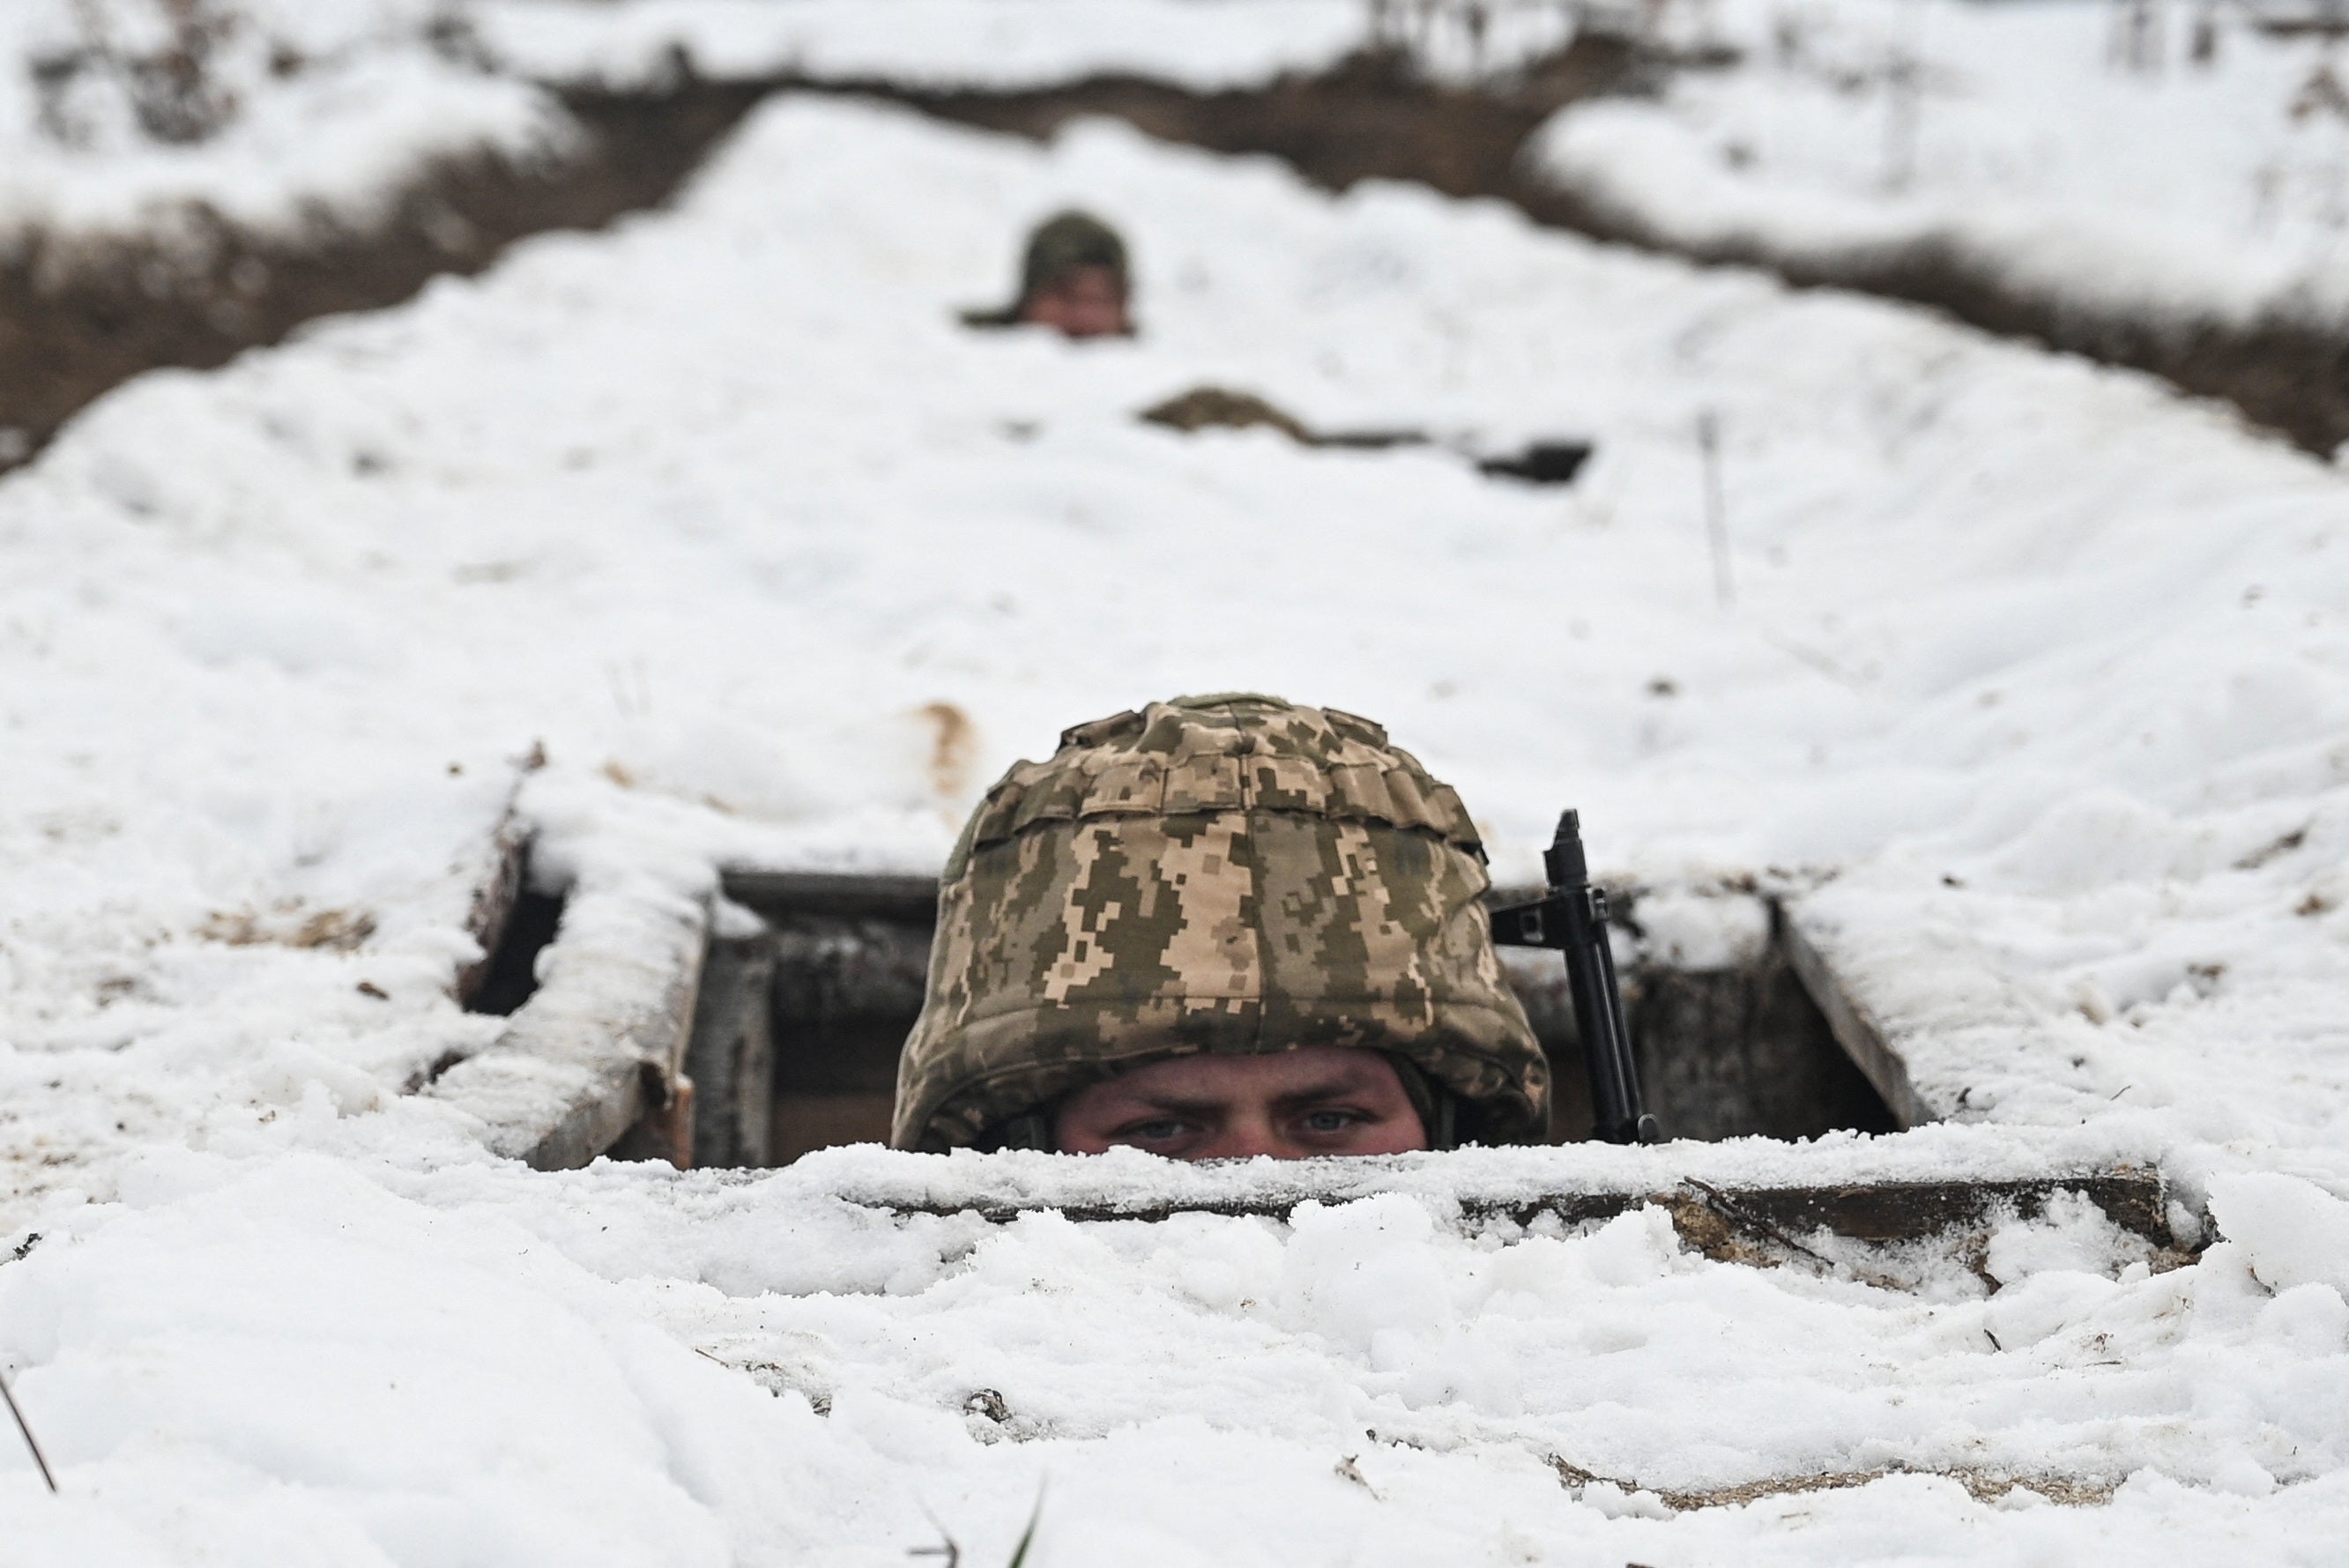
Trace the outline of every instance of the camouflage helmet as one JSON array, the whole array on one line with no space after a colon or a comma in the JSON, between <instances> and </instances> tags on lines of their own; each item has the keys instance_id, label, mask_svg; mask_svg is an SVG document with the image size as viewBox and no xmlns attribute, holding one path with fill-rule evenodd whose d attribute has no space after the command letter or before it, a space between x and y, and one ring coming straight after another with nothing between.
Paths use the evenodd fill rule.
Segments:
<instances>
[{"instance_id":1,"label":"camouflage helmet","mask_svg":"<svg viewBox=\"0 0 2349 1568\"><path fill-rule=\"evenodd\" d=\"M1112 273L1122 292L1131 291L1127 249L1121 236L1104 222L1082 211L1069 209L1045 221L1031 234L1023 255L1019 291L1015 311L1071 272L1089 266L1103 267Z\"/></svg>"},{"instance_id":2,"label":"camouflage helmet","mask_svg":"<svg viewBox=\"0 0 2349 1568\"><path fill-rule=\"evenodd\" d=\"M1489 886L1478 835L1458 797L1365 718L1251 694L1182 698L1070 728L1049 761L1017 763L979 804L945 868L924 1008L900 1060L893 1142L925 1150L1004 1142L1006 1128L1080 1088L1151 1061L1194 1053L1257 1055L1321 1045L1379 1048L1447 1094L1464 1136L1492 1143L1534 1137L1545 1124L1549 1074L1542 1052L1496 959L1481 896Z\"/></svg>"}]
</instances>

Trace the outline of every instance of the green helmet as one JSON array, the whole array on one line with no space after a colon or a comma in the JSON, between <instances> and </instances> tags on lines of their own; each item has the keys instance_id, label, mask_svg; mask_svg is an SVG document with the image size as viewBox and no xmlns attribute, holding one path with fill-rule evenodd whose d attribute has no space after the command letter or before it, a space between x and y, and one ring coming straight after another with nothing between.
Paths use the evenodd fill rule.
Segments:
<instances>
[{"instance_id":1,"label":"green helmet","mask_svg":"<svg viewBox=\"0 0 2349 1568\"><path fill-rule=\"evenodd\" d=\"M1496 959L1481 896L1488 885L1480 840L1458 797L1365 718L1251 694L1181 698L1068 729L1050 760L1015 765L981 802L946 865L924 1009L900 1060L893 1142L930 1150L1004 1143L1009 1129L1077 1088L1151 1061L1194 1053L1261 1055L1316 1045L1377 1048L1404 1067L1406 1085L1444 1093L1464 1137L1495 1143L1537 1137L1545 1124L1549 1074L1540 1048Z\"/></svg>"},{"instance_id":2,"label":"green helmet","mask_svg":"<svg viewBox=\"0 0 2349 1568\"><path fill-rule=\"evenodd\" d=\"M1043 222L1031 232L1023 253L1018 292L1008 305L962 311L962 323L972 327L1000 328L1017 325L1035 297L1077 269L1094 265L1112 272L1122 294L1131 295L1132 283L1127 249L1118 232L1090 213L1069 209Z\"/></svg>"},{"instance_id":3,"label":"green helmet","mask_svg":"<svg viewBox=\"0 0 2349 1568\"><path fill-rule=\"evenodd\" d=\"M1105 268L1114 275L1122 291L1130 292L1131 282L1126 247L1121 236L1104 222L1081 210L1068 210L1049 218L1032 232L1023 255L1019 293L1014 311L1071 273L1089 265Z\"/></svg>"}]
</instances>

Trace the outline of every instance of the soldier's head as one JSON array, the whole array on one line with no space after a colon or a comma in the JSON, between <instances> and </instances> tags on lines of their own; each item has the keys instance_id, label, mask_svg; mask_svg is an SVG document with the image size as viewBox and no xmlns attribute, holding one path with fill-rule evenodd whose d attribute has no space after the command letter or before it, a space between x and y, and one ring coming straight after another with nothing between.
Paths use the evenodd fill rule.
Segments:
<instances>
[{"instance_id":1,"label":"soldier's head","mask_svg":"<svg viewBox=\"0 0 2349 1568\"><path fill-rule=\"evenodd\" d=\"M1016 765L981 802L946 866L925 1007L901 1060L893 1141L904 1149L1027 1147L1088 1152L1125 1143L1183 1158L1386 1152L1536 1137L1545 1122L1548 1081L1543 1055L1496 960L1480 897L1488 886L1478 836L1458 798L1367 719L1253 695L1182 698L1069 729L1049 761Z\"/></svg>"},{"instance_id":2,"label":"soldier's head","mask_svg":"<svg viewBox=\"0 0 2349 1568\"><path fill-rule=\"evenodd\" d=\"M1092 215L1073 209L1045 221L1030 236L1022 261L1019 295L1010 314L1015 322L1048 325L1074 339L1130 334L1131 277L1125 243L1113 229Z\"/></svg>"}]
</instances>

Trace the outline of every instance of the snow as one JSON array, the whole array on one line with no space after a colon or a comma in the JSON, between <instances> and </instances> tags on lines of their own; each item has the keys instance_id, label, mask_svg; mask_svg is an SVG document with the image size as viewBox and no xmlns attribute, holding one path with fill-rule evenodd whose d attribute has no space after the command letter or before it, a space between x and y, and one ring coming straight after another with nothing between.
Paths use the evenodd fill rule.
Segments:
<instances>
[{"instance_id":1,"label":"snow","mask_svg":"<svg viewBox=\"0 0 2349 1568\"><path fill-rule=\"evenodd\" d=\"M537 1164L578 1164L613 1145L637 1118L648 1065L664 1088L681 1069L710 924L706 875L657 858L650 865L571 864L558 941L540 950L533 964L538 987L492 1049L453 1062L443 1057L429 1093L481 1122L481 1142L495 1152Z\"/></svg>"},{"instance_id":2,"label":"snow","mask_svg":"<svg viewBox=\"0 0 2349 1568\"><path fill-rule=\"evenodd\" d=\"M446 973L457 892L357 952L219 949L200 935L215 913L393 903L344 867L456 862L536 740L555 760L526 794L555 876L609 833L684 888L718 859L931 871L979 787L1073 719L1180 690L1264 686L1378 715L1483 813L1503 882L1529 882L1557 807L1580 804L1600 861L1662 884L1778 871L1815 910L1930 1079L2003 1095L2002 1118L2066 1124L2129 1089L2212 1133L2297 1121L2313 1171L2335 1168L2341 1091L2306 1070L2336 1045L2338 745L2344 721L2337 476L2139 382L1985 342L1905 313L1619 256L1397 188L1329 201L1267 166L1223 164L1096 127L1040 153L870 109L795 102L764 114L674 219L532 242L482 284L442 283L410 309L326 327L214 377L154 376L103 403L0 499L0 530L20 561L8 621L29 685L10 704L35 771L14 794L29 864L61 858L115 895L102 915L36 878L9 893L19 985L12 1028L38 1048L151 1047L215 1005L227 1039L249 1039L238 1003L169 978L187 965L270 964L350 1034L305 1041L392 1082L482 1037L424 978ZM1022 221L1079 197L1130 224L1143 264L1144 337L1108 348L963 332L953 309L1000 291ZM1134 423L1130 412L1205 380L1261 387L1319 426L1417 423L1495 444L1546 430L1595 433L1602 449L1585 484L1564 493L1484 481L1447 452L1302 452L1266 431L1186 438ZM1741 600L1713 605L1692 427L1700 407L1720 413ZM2136 1006L2080 1075L2045 1072L2044 1040L2093 1028L2070 993L2091 980ZM2164 970L2097 975L2190 891L2199 924ZM151 1034L107 1005L144 986L171 1004ZM2251 1035L2280 1047L2256 1062L2215 1062L2207 1042ZM968 758L938 767L941 712L966 719ZM2235 869L2296 829L2302 847Z\"/></svg>"},{"instance_id":3,"label":"snow","mask_svg":"<svg viewBox=\"0 0 2349 1568\"><path fill-rule=\"evenodd\" d=\"M521 245L492 272L204 374L150 375L98 403L0 491L0 1357L62 1472L55 1501L0 1432L0 1537L28 1562L899 1562L945 1527L978 1562L1002 1561L1044 1491L1037 1562L1688 1562L2326 1560L2349 1514L2341 1234L2349 1222L2349 1094L2341 1082L2349 712L2343 474L2159 388L1899 310L1587 245L1489 206L1374 184L1332 199L1265 163L1213 160L1093 124L1036 149L857 105L793 100L761 108L670 212ZM1263 687L1373 715L1465 795L1509 883L1530 882L1559 807L1577 804L1601 872L1646 884L1659 939L1702 963L1753 939L1749 884L1788 900L1953 1121L1888 1140L1506 1152L1332 1174L1288 1221L1190 1214L1158 1223L893 1212L893 1196L1210 1190L1247 1173L844 1151L756 1176L608 1165L541 1175L490 1156L481 1120L407 1085L498 1034L448 996L484 851L517 782L545 877L609 894L603 941L707 895L722 863L930 872L987 780L1074 721L1179 691ZM1465 1190L1777 1171L1855 1179L2156 1162L2224 1240L2166 1273L2076 1207L1997 1228L1976 1274L1938 1263L1902 1290L1830 1272L1717 1264L1682 1247L1660 1210L1532 1236L1459 1221ZM958 328L956 308L1000 297L1026 222L1079 200L1127 227L1141 267L1142 336L1092 346ZM1319 428L1415 425L1479 446L1584 433L1599 453L1571 491L1487 481L1446 449L1307 450L1267 431L1176 436L1132 414L1203 381L1255 389ZM1695 425L1718 419L1737 600L1715 603Z\"/></svg>"},{"instance_id":4,"label":"snow","mask_svg":"<svg viewBox=\"0 0 2349 1568\"><path fill-rule=\"evenodd\" d=\"M204 0L191 26L215 25L198 52L195 124L169 136L142 121L141 108L173 99L154 85L181 39L166 0L16 0L0 10L0 253L36 240L64 251L48 261L53 271L78 264L84 246L129 239L156 241L200 263L213 223L295 244L328 225L363 232L382 221L396 200L445 166L492 160L542 170L581 155L588 135L555 96L561 88L655 92L674 85L680 69L718 80L887 79L941 87L1030 88L1124 72L1206 90L1262 85L1286 72L1323 70L1362 44L1366 19L1359 0Z\"/></svg>"},{"instance_id":5,"label":"snow","mask_svg":"<svg viewBox=\"0 0 2349 1568\"><path fill-rule=\"evenodd\" d=\"M1373 1192L1408 1195L1445 1214L1492 1212L1564 1193L1643 1195L1668 1191L1691 1180L1749 1188L1935 1181L1994 1181L2152 1166L2144 1122L2118 1119L2055 1132L1940 1122L1889 1140L1844 1133L1796 1145L1759 1139L1625 1149L1604 1146L1476 1150L1381 1160L1285 1163L1265 1161L1189 1166L1114 1153L1083 1162L1014 1153L990 1158L931 1156L911 1159L864 1149L819 1150L793 1165L792 1174L843 1201L865 1206L910 1211L1051 1209L1126 1214L1180 1208L1347 1202Z\"/></svg>"},{"instance_id":6,"label":"snow","mask_svg":"<svg viewBox=\"0 0 2349 1568\"><path fill-rule=\"evenodd\" d=\"M2335 331L2349 310L2340 282L2349 233L2349 98L2322 38L2267 36L2240 10L2211 11L2218 51L2207 64L2191 60L2191 26L2158 5L2151 66L2134 69L2115 54L2128 7L2078 2L1985 6L1962 0L1812 0L1797 6L1734 0L1666 18L1682 42L1739 50L1735 65L1676 72L1659 98L1593 100L1564 108L1537 136L1526 155L1553 180L1678 245L1735 249L1813 265L1909 249L1964 262L2023 294L2128 319L2244 324L2266 315Z\"/></svg>"},{"instance_id":7,"label":"snow","mask_svg":"<svg viewBox=\"0 0 2349 1568\"><path fill-rule=\"evenodd\" d=\"M2286 1293L2310 1286L2339 1290L2349 1282L2349 1232L2344 1232L2343 1208L2313 1184L2286 1175L2261 1172L2230 1175L2213 1187L2210 1205L2230 1236L2241 1242L2253 1270L2271 1289Z\"/></svg>"},{"instance_id":8,"label":"snow","mask_svg":"<svg viewBox=\"0 0 2349 1568\"><path fill-rule=\"evenodd\" d=\"M626 87L661 80L683 65L705 78L757 79L795 74L817 79L884 79L914 85L1013 88L1049 86L1097 75L1131 74L1204 90L1262 85L1284 72L1324 69L1358 46L1364 37L1364 10L1357 0L479 0L469 15L482 47L502 68L542 80Z\"/></svg>"},{"instance_id":9,"label":"snow","mask_svg":"<svg viewBox=\"0 0 2349 1568\"><path fill-rule=\"evenodd\" d=\"M1640 946L1647 959L1679 973L1699 973L1743 968L1758 962L1768 947L1771 936L1769 905L1757 896L1669 888L1640 898L1630 915L1639 923Z\"/></svg>"},{"instance_id":10,"label":"snow","mask_svg":"<svg viewBox=\"0 0 2349 1568\"><path fill-rule=\"evenodd\" d=\"M191 209L262 235L296 240L326 222L361 231L380 221L390 199L444 162L495 157L528 168L575 153L582 133L550 93L530 83L492 76L442 57L425 34L438 9L421 0L243 0L220 11L233 20L202 67L204 133L181 141L160 138L140 123L135 62L167 56L174 38L153 0L16 0L0 14L0 244L13 251L36 235L55 242L138 237L199 248L206 237ZM45 88L35 72L44 63L62 71ZM93 46L111 50L116 64L85 58ZM71 265L72 248L51 266Z\"/></svg>"},{"instance_id":11,"label":"snow","mask_svg":"<svg viewBox=\"0 0 2349 1568\"><path fill-rule=\"evenodd\" d=\"M252 1161L157 1152L118 1206L72 1214L0 1274L0 1334L20 1357L19 1393L66 1479L57 1501L11 1457L0 1506L21 1561L601 1562L895 1562L945 1532L994 1562L1041 1501L1039 1562L1399 1562L1846 1561L1861 1550L1933 1562L2135 1552L2142 1561L2194 1561L2230 1542L2317 1563L2340 1517L2340 1411L2349 1316L2333 1285L2263 1286L2263 1244L2220 1243L2189 1269L2111 1273L2093 1227L2074 1217L2001 1230L1990 1254L2006 1286L1987 1299L1944 1301L1693 1257L1652 1209L1575 1234L1462 1233L1403 1194L1300 1211L1288 1224L1196 1215L1154 1224L880 1215L817 1202L814 1172L686 1180L615 1165L544 1178L483 1162L404 1172L314 1155ZM1944 1470L1688 1512L1694 1492L1901 1469ZM2110 1499L2091 1508L2048 1505L2033 1487Z\"/></svg>"}]
</instances>

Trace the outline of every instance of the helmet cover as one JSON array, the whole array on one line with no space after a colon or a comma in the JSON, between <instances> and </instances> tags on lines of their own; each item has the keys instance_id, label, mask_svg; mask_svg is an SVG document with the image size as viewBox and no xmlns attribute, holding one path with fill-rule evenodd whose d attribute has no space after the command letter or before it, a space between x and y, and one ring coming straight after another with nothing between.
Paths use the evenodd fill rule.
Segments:
<instances>
[{"instance_id":1,"label":"helmet cover","mask_svg":"<svg viewBox=\"0 0 2349 1568\"><path fill-rule=\"evenodd\" d=\"M937 1150L996 1142L1009 1119L1049 1108L1072 1090L1154 1060L1195 1053L1260 1055L1312 1046L1361 1047L1388 1053L1454 1095L1464 1135L1495 1143L1537 1136L1546 1122L1548 1067L1495 956L1482 896L1489 885L1480 839L1458 797L1365 718L1251 694L1179 698L1069 729L1050 759L1016 764L980 802L945 868L924 1009L901 1057L893 1140L899 1148Z\"/></svg>"}]
</instances>

